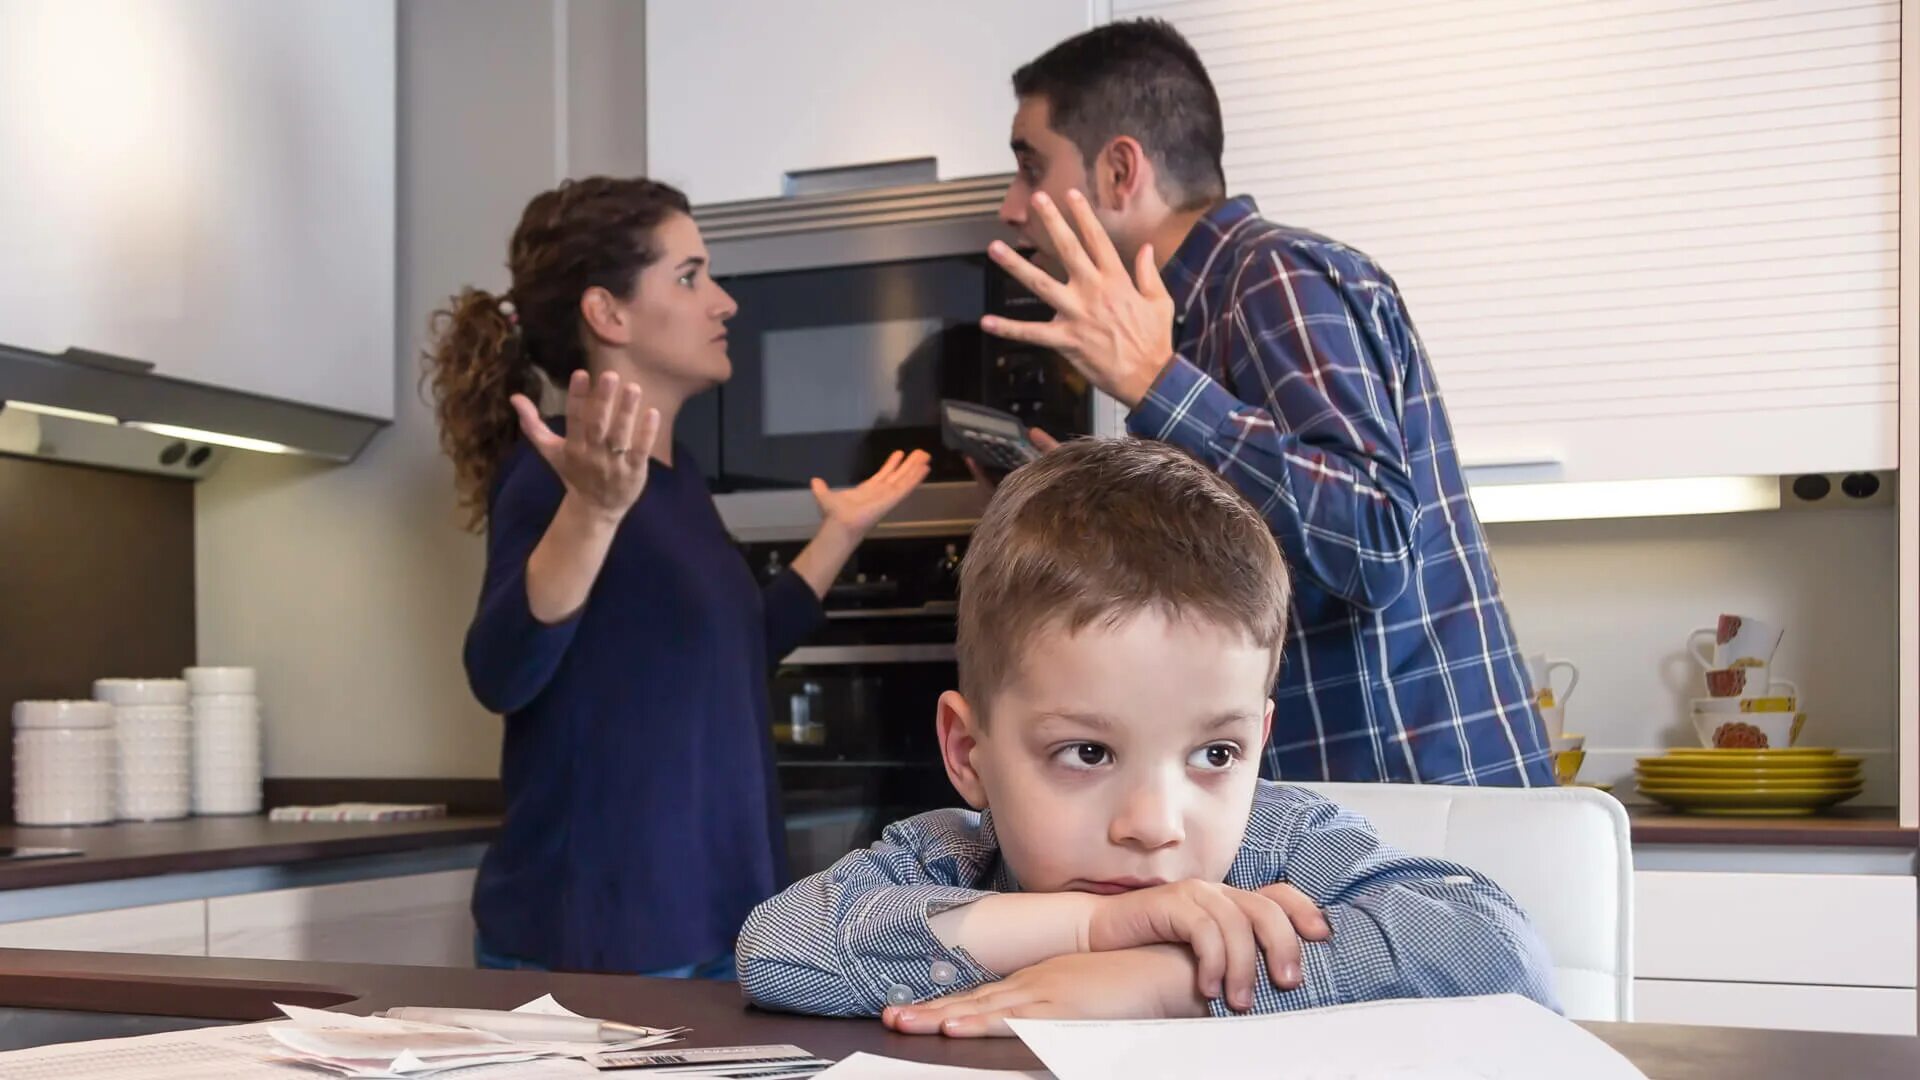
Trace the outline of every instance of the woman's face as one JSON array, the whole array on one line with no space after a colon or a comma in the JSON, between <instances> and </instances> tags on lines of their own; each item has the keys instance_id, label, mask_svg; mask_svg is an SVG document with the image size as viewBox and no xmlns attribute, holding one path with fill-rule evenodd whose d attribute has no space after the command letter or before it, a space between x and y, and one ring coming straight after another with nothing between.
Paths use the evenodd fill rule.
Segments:
<instances>
[{"instance_id":1,"label":"woman's face","mask_svg":"<svg viewBox=\"0 0 1920 1080\"><path fill-rule=\"evenodd\" d=\"M639 370L682 386L688 396L725 381L732 375L724 323L738 311L735 302L709 275L709 256L697 226L690 216L673 213L655 229L654 239L661 256L640 272L632 297L623 304L631 332L624 352Z\"/></svg>"}]
</instances>

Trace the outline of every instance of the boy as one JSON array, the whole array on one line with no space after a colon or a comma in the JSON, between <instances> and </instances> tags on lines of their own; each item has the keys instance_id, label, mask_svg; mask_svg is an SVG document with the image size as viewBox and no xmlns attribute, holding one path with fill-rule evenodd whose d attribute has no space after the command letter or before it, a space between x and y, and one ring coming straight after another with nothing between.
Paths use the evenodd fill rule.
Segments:
<instances>
[{"instance_id":1,"label":"boy","mask_svg":"<svg viewBox=\"0 0 1920 1080\"><path fill-rule=\"evenodd\" d=\"M1000 487L975 533L961 573L957 690L941 696L936 723L949 779L975 811L939 810L891 825L880 841L764 902L746 921L736 950L740 981L751 1002L768 1008L837 1015L876 1015L899 1032L1004 1035L1008 1016L1145 1018L1295 1009L1383 998L1518 992L1552 1007L1546 950L1520 910L1499 887L1458 865L1406 856L1385 846L1365 821L1308 791L1258 779L1258 761L1274 717L1269 695L1284 636L1290 589L1281 553L1257 512L1211 469L1166 443L1117 439L1076 441L1015 472Z\"/></svg>"}]
</instances>

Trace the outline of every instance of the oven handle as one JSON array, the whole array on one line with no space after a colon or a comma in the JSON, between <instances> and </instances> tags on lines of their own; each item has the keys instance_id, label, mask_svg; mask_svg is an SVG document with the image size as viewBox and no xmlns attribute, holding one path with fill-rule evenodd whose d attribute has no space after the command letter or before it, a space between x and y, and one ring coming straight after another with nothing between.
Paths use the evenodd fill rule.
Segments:
<instances>
[{"instance_id":1,"label":"oven handle","mask_svg":"<svg viewBox=\"0 0 1920 1080\"><path fill-rule=\"evenodd\" d=\"M955 645L949 643L930 643L926 644L895 644L803 647L795 649L778 663L787 665L825 665L879 663L950 662L956 659Z\"/></svg>"}]
</instances>

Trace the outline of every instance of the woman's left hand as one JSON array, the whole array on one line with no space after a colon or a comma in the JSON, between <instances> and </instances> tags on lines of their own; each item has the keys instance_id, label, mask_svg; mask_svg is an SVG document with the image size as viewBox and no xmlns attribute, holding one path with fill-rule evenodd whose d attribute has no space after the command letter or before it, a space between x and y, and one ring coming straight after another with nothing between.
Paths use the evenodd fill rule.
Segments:
<instances>
[{"instance_id":1,"label":"woman's left hand","mask_svg":"<svg viewBox=\"0 0 1920 1080\"><path fill-rule=\"evenodd\" d=\"M923 481L930 472L930 458L926 451L917 450L908 455L896 450L875 474L855 487L833 491L822 479L814 478L810 486L825 519L858 535L864 535Z\"/></svg>"}]
</instances>

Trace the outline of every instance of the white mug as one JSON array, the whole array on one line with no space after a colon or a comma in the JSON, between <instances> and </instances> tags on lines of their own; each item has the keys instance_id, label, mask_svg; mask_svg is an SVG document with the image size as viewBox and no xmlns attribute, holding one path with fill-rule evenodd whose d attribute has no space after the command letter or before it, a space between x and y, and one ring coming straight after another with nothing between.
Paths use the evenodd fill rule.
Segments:
<instances>
[{"instance_id":1,"label":"white mug","mask_svg":"<svg viewBox=\"0 0 1920 1080\"><path fill-rule=\"evenodd\" d=\"M1688 637L1688 651L1705 671L1733 667L1763 667L1770 664L1784 634L1784 629L1754 618L1723 614L1714 628L1695 629ZM1701 646L1709 643L1712 649L1703 652Z\"/></svg>"},{"instance_id":2,"label":"white mug","mask_svg":"<svg viewBox=\"0 0 1920 1080\"><path fill-rule=\"evenodd\" d=\"M1770 676L1770 666L1757 665L1714 669L1705 673L1709 696L1716 698L1745 698L1798 697L1797 685L1791 681Z\"/></svg>"},{"instance_id":3,"label":"white mug","mask_svg":"<svg viewBox=\"0 0 1920 1080\"><path fill-rule=\"evenodd\" d=\"M1567 659L1551 658L1544 654L1532 654L1525 658L1528 673L1532 686L1536 704L1544 709L1556 706L1564 707L1570 699L1579 681L1578 667ZM1552 672L1563 668L1570 673L1564 692L1555 693L1552 684Z\"/></svg>"}]
</instances>

